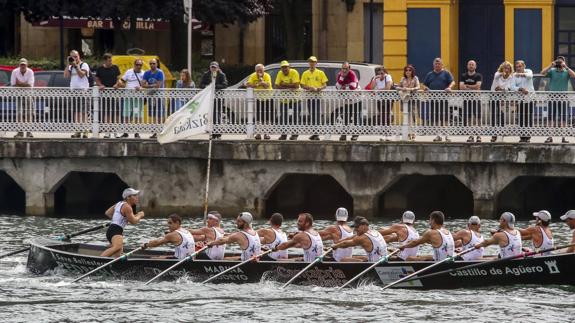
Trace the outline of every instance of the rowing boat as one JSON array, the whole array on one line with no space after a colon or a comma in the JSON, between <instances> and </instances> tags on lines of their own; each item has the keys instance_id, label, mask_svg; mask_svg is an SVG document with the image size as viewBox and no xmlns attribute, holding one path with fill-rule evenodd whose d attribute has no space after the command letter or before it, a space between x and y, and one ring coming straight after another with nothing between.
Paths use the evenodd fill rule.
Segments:
<instances>
[{"instance_id":1,"label":"rowing boat","mask_svg":"<svg viewBox=\"0 0 575 323\"><path fill-rule=\"evenodd\" d=\"M559 254L553 255L518 259L499 264L485 266L407 282L394 286L394 288L435 289L448 289L493 286L534 284L541 285L575 285L575 275L570 274L575 266L575 254ZM100 245L58 241L42 238L31 240L27 264L28 271L37 274L45 274L64 271L76 275L84 274L112 260L112 258L98 256L107 247ZM145 250L134 253L130 258L116 263L100 271L99 275L114 279L149 280L179 260L168 258L172 253L159 250ZM246 264L214 279L212 283L255 283L265 280L275 281L285 283L305 267L307 263L292 261L277 262L271 261L259 261ZM342 285L372 264L364 262L353 262L343 263L324 261L305 272L292 283L298 285L310 285L326 287L336 287ZM369 284L386 285L432 264L428 261L391 261L377 266L355 284ZM232 260L213 261L209 260L195 260L186 262L163 276L161 280L174 280L185 276L192 281L202 281L240 263ZM453 261L439 265L428 273L466 266L478 261Z\"/></svg>"}]
</instances>

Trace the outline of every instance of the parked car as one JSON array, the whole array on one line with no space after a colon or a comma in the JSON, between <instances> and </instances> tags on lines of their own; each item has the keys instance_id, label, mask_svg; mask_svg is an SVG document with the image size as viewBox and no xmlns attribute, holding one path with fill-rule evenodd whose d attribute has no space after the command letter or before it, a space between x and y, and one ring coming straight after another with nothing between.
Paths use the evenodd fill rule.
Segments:
<instances>
[{"instance_id":1,"label":"parked car","mask_svg":"<svg viewBox=\"0 0 575 323\"><path fill-rule=\"evenodd\" d=\"M10 86L11 72L18 66L0 65L0 87L6 86ZM32 70L36 73L42 70L37 68L32 68Z\"/></svg>"}]
</instances>

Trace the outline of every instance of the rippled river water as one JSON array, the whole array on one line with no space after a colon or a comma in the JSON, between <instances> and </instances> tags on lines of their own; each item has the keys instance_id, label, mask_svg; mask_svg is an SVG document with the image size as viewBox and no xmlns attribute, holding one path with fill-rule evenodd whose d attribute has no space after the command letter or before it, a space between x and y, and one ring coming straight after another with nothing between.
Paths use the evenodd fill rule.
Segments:
<instances>
[{"instance_id":1,"label":"rippled river water","mask_svg":"<svg viewBox=\"0 0 575 323\"><path fill-rule=\"evenodd\" d=\"M74 284L70 283L74 276L64 275L34 276L25 270L27 252L0 260L0 322L190 322L277 322L282 321L359 322L575 322L575 288L563 286L544 287L540 286L493 287L486 288L432 291L419 291L395 289L382 290L379 286L365 286L340 292L328 288L293 286L281 291L279 283L265 282L254 284L223 284L202 286L185 280L157 283L145 286L139 281L102 280L102 278L89 278ZM0 216L0 254L21 248L29 238L76 232L105 222L105 219L65 219L12 216ZM166 220L145 218L139 225L127 227L126 244L131 247L163 234ZM569 242L570 232L564 224L555 222L552 226L557 243ZM78 237L77 241L105 241L104 230ZM448 221L447 228L454 230L465 227L465 220ZM200 227L201 219L186 220L185 227ZM485 232L497 226L496 221L483 221L483 227ZM229 231L233 230L233 220L225 219L225 228ZM295 221L286 223L287 231L295 231ZM425 228L426 221L419 221L416 226L421 233ZM327 221L317 221L316 227L321 228L331 223ZM376 226L390 225L390 221L379 221ZM519 222L518 227L528 226L528 222ZM493 254L496 248L490 247L487 252ZM265 224L257 221L255 227Z\"/></svg>"}]
</instances>

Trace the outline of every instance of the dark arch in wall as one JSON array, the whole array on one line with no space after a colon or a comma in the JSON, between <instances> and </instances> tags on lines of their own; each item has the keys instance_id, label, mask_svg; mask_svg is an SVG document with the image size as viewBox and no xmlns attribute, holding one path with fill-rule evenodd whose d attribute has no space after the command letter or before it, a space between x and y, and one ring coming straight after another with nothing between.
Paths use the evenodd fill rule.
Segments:
<instances>
[{"instance_id":1,"label":"dark arch in wall","mask_svg":"<svg viewBox=\"0 0 575 323\"><path fill-rule=\"evenodd\" d=\"M99 216L103 215L106 209L116 202L120 202L122 191L129 186L114 173L86 172L70 172L64 178L57 187L55 191L54 215L59 216L84 217Z\"/></svg>"},{"instance_id":2,"label":"dark arch in wall","mask_svg":"<svg viewBox=\"0 0 575 323\"><path fill-rule=\"evenodd\" d=\"M309 212L317 219L334 219L335 210L339 207L346 207L352 216L353 212L353 198L331 175L301 174L286 174L271 191L268 195L265 205L265 217L269 217L272 213L277 212L282 213L285 218L296 218L299 213L305 212Z\"/></svg>"},{"instance_id":3,"label":"dark arch in wall","mask_svg":"<svg viewBox=\"0 0 575 323\"><path fill-rule=\"evenodd\" d=\"M399 218L405 210L412 210L419 219L426 219L429 213L435 210L441 210L448 218L465 218L472 215L474 206L473 199L473 193L453 175L425 175L415 174L402 176L379 196L378 205L378 217L386 217Z\"/></svg>"},{"instance_id":4,"label":"dark arch in wall","mask_svg":"<svg viewBox=\"0 0 575 323\"><path fill-rule=\"evenodd\" d=\"M553 219L556 219L570 209L575 209L575 178L571 177L554 177L532 176L520 176L515 179L498 194L496 203L497 215L507 211L514 213L517 218L532 219L532 213L536 211L544 209L551 212Z\"/></svg>"},{"instance_id":5,"label":"dark arch in wall","mask_svg":"<svg viewBox=\"0 0 575 323\"><path fill-rule=\"evenodd\" d=\"M4 171L0 171L0 214L24 214L26 207L26 194L24 190Z\"/></svg>"}]
</instances>

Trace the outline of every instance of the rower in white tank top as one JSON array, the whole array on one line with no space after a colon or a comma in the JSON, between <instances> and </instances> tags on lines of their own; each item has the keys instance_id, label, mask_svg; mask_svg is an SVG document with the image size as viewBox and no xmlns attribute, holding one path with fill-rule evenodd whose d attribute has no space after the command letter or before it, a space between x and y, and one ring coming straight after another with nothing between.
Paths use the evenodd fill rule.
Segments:
<instances>
[{"instance_id":1,"label":"rower in white tank top","mask_svg":"<svg viewBox=\"0 0 575 323\"><path fill-rule=\"evenodd\" d=\"M121 209L124 204L126 204L126 202L122 201L118 202L114 208L114 212L112 218L111 223L119 226L124 229L128 222L127 218L121 214Z\"/></svg>"},{"instance_id":2,"label":"rower in white tank top","mask_svg":"<svg viewBox=\"0 0 575 323\"><path fill-rule=\"evenodd\" d=\"M376 262L382 257L387 255L387 245L382 235L378 231L370 230L364 234L370 239L372 246L372 250L367 253L368 262Z\"/></svg>"},{"instance_id":3,"label":"rower in white tank top","mask_svg":"<svg viewBox=\"0 0 575 323\"><path fill-rule=\"evenodd\" d=\"M222 245L217 245L210 247L206 249L206 255L212 260L221 260L224 258L226 245L224 244ZM214 227L211 228L214 230L215 238L215 240L218 240L224 237L224 234L218 230Z\"/></svg>"},{"instance_id":4,"label":"rower in white tank top","mask_svg":"<svg viewBox=\"0 0 575 323\"><path fill-rule=\"evenodd\" d=\"M323 254L323 243L320 235L316 232L315 235L312 234L306 231L304 232L307 234L310 239L310 247L306 249L302 250L304 251L304 262L313 262L315 259Z\"/></svg>"},{"instance_id":5,"label":"rower in white tank top","mask_svg":"<svg viewBox=\"0 0 575 323\"><path fill-rule=\"evenodd\" d=\"M540 246L535 246L535 243L533 242L534 249L540 250L549 249L554 247L554 243L553 239L548 237L543 227L539 227L540 230L542 235L542 242ZM541 253L536 255L537 257L550 255L552 251L548 251L548 252Z\"/></svg>"},{"instance_id":6,"label":"rower in white tank top","mask_svg":"<svg viewBox=\"0 0 575 323\"><path fill-rule=\"evenodd\" d=\"M181 228L176 230L180 235L183 241L179 245L175 247L174 256L179 259L182 259L193 253L195 250L195 242L193 237L191 233L185 229Z\"/></svg>"},{"instance_id":7,"label":"rower in white tank top","mask_svg":"<svg viewBox=\"0 0 575 323\"><path fill-rule=\"evenodd\" d=\"M407 236L405 240L399 241L402 245L406 244L413 240L419 239L419 233L412 227L405 224L404 225L407 231ZM416 257L419 249L419 246L415 246L417 247L403 249L399 254L399 258L403 260L405 260L409 257Z\"/></svg>"},{"instance_id":8,"label":"rower in white tank top","mask_svg":"<svg viewBox=\"0 0 575 323\"><path fill-rule=\"evenodd\" d=\"M522 251L522 243L521 236L518 230L515 230L515 234L511 234L504 230L503 232L506 234L508 241L507 245L503 247L500 247L499 255L502 258L519 255Z\"/></svg>"},{"instance_id":9,"label":"rower in white tank top","mask_svg":"<svg viewBox=\"0 0 575 323\"><path fill-rule=\"evenodd\" d=\"M348 247L350 248L345 248L337 249L333 251L333 255L334 259L338 262L342 259L351 257L353 253L353 247ZM339 225L338 226L338 227L340 231L340 236L341 236L340 240L346 239L347 238L353 236L353 232L349 232L345 230L343 226Z\"/></svg>"},{"instance_id":10,"label":"rower in white tank top","mask_svg":"<svg viewBox=\"0 0 575 323\"><path fill-rule=\"evenodd\" d=\"M449 256L453 256L455 247L455 244L452 236L450 232L446 233L448 234L443 233L441 229L437 229L441 236L442 240L441 244L437 247L433 247L433 261L440 261L445 259Z\"/></svg>"},{"instance_id":11,"label":"rower in white tank top","mask_svg":"<svg viewBox=\"0 0 575 323\"><path fill-rule=\"evenodd\" d=\"M475 244L476 245L484 241L484 239L482 235L472 230L466 230L471 233L471 237L468 243L462 246L462 250L466 250L471 248L475 248ZM462 258L467 261L472 260L477 260L482 258L483 256L484 251L484 247L481 247L465 254L461 255Z\"/></svg>"},{"instance_id":12,"label":"rower in white tank top","mask_svg":"<svg viewBox=\"0 0 575 323\"><path fill-rule=\"evenodd\" d=\"M248 241L248 246L244 249L242 249L241 256L241 261L243 261L247 260L256 255L262 254L261 253L261 242L259 236L255 231L253 235L247 232L243 231L240 231L244 234Z\"/></svg>"},{"instance_id":13,"label":"rower in white tank top","mask_svg":"<svg viewBox=\"0 0 575 323\"><path fill-rule=\"evenodd\" d=\"M268 249L273 249L280 244L288 241L287 237L285 232L271 228L274 232L275 233L275 237L274 241L270 243L265 245ZM287 249L285 250L281 250L273 252L267 255L271 258L276 260L281 259L287 259L288 257L288 253Z\"/></svg>"}]
</instances>

